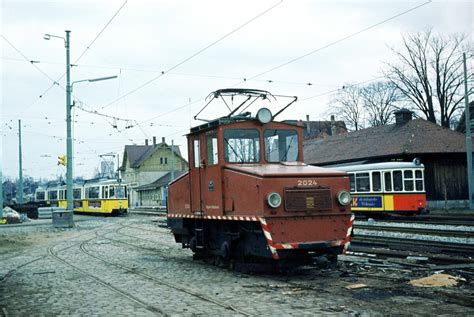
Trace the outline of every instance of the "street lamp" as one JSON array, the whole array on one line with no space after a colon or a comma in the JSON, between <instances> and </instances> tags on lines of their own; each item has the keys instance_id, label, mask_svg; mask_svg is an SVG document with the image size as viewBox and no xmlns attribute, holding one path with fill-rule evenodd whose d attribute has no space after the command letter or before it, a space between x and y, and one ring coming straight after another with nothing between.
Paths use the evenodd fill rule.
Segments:
<instances>
[{"instance_id":1,"label":"street lamp","mask_svg":"<svg viewBox=\"0 0 474 317\"><path fill-rule=\"evenodd\" d=\"M73 90L73 85L80 82L94 82L108 80L117 78L116 74L115 76L99 77L101 78L88 79L80 80L72 82L71 87L71 93Z\"/></svg>"},{"instance_id":2,"label":"street lamp","mask_svg":"<svg viewBox=\"0 0 474 317\"><path fill-rule=\"evenodd\" d=\"M72 84L76 83L81 81L77 81L71 84L70 77L70 70L71 66L70 61L70 31L66 29L66 37L59 36L48 34L46 34L42 37L46 40L50 40L52 38L58 38L63 39L65 45L66 51L66 114L67 136L67 160L66 164L67 168L66 173L66 185L67 207L67 211L73 212L74 207L73 204L73 163L72 140L71 115L71 102ZM109 79L116 78L116 76L111 76L109 77L105 77L94 79L80 80L83 81L87 81L92 82L96 81Z\"/></svg>"}]
</instances>

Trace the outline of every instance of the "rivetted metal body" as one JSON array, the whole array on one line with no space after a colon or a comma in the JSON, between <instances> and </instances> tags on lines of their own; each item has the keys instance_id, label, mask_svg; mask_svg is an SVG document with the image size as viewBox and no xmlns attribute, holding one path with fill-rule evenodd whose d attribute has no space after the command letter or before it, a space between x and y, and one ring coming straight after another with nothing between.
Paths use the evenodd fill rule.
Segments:
<instances>
[{"instance_id":1,"label":"rivetted metal body","mask_svg":"<svg viewBox=\"0 0 474 317\"><path fill-rule=\"evenodd\" d=\"M302 155L302 127L274 121L264 124L252 118L232 121L218 120L192 129L188 137L189 172L170 184L168 198L168 221L177 242L181 242L184 247L190 247L196 255L204 257L209 256L219 257L225 262L230 260L243 261L269 259L280 262L299 263L313 256L329 255L333 258L348 246L352 221L349 203L341 204L338 199L340 192L349 192L349 179L346 173L304 164Z\"/></svg>"}]
</instances>

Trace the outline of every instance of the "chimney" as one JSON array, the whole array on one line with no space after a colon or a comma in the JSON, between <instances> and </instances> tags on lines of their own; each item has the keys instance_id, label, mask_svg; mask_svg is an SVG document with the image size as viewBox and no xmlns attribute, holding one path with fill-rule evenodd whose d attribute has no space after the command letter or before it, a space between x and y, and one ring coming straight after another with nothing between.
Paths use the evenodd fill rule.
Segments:
<instances>
[{"instance_id":1,"label":"chimney","mask_svg":"<svg viewBox=\"0 0 474 317\"><path fill-rule=\"evenodd\" d=\"M165 137L162 137L162 143L165 143Z\"/></svg>"},{"instance_id":2,"label":"chimney","mask_svg":"<svg viewBox=\"0 0 474 317\"><path fill-rule=\"evenodd\" d=\"M308 114L306 116L307 126L306 124L308 139L310 135L310 118Z\"/></svg>"},{"instance_id":3,"label":"chimney","mask_svg":"<svg viewBox=\"0 0 474 317\"><path fill-rule=\"evenodd\" d=\"M148 139L145 139L145 145L148 146Z\"/></svg>"},{"instance_id":4,"label":"chimney","mask_svg":"<svg viewBox=\"0 0 474 317\"><path fill-rule=\"evenodd\" d=\"M336 126L335 117L334 115L331 115L331 136L333 136L337 134Z\"/></svg>"},{"instance_id":5,"label":"chimney","mask_svg":"<svg viewBox=\"0 0 474 317\"><path fill-rule=\"evenodd\" d=\"M402 125L413 119L412 118L413 112L405 108L403 108L399 110L395 112L394 111L395 117L396 125Z\"/></svg>"},{"instance_id":6,"label":"chimney","mask_svg":"<svg viewBox=\"0 0 474 317\"><path fill-rule=\"evenodd\" d=\"M153 136L153 145L156 145L156 136Z\"/></svg>"}]
</instances>

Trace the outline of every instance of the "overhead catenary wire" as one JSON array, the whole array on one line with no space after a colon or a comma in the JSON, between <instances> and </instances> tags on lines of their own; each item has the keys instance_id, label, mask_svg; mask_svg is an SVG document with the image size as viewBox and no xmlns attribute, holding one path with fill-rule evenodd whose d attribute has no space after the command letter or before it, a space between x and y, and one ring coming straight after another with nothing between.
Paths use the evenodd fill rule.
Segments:
<instances>
[{"instance_id":1,"label":"overhead catenary wire","mask_svg":"<svg viewBox=\"0 0 474 317\"><path fill-rule=\"evenodd\" d=\"M100 108L101 110L106 108L124 98L142 89L166 74L177 68L205 51L223 40L246 26L252 22L256 20L270 11L281 4L284 0L280 0L280 1L261 12L249 20L245 22L206 46L202 48L188 57L166 70L161 72L160 74L154 77L121 96L112 101L105 105Z\"/></svg>"},{"instance_id":2,"label":"overhead catenary wire","mask_svg":"<svg viewBox=\"0 0 474 317\"><path fill-rule=\"evenodd\" d=\"M428 1L410 8L390 17L376 23L340 38L325 45L309 52L292 59L288 61L273 67L269 69L254 75L239 83L237 85L242 83L247 80L251 80L276 70L300 60L342 42L358 35L381 25L402 16L418 9L432 2L432 0L428 0Z\"/></svg>"},{"instance_id":3,"label":"overhead catenary wire","mask_svg":"<svg viewBox=\"0 0 474 317\"><path fill-rule=\"evenodd\" d=\"M86 46L86 48L72 64L76 64L85 54L102 34L112 22L124 7L128 0L125 0L124 2L114 14L107 22L105 25L94 38L89 45ZM56 85L60 86L59 82L67 73L63 73L57 80L55 80L45 73L43 74L49 78L53 83L47 88L29 105L17 114L14 118L18 117L22 113L38 102L42 98ZM62 89L65 90L65 87L61 86ZM6 41L6 39L2 34L2 36ZM25 57L22 53L19 54ZM35 67L34 63L31 64Z\"/></svg>"},{"instance_id":4,"label":"overhead catenary wire","mask_svg":"<svg viewBox=\"0 0 474 317\"><path fill-rule=\"evenodd\" d=\"M315 53L328 48L351 38L369 30L402 16L418 9L432 2L432 0L428 0L428 1L410 8L390 17L369 26L347 35L339 39L307 53L292 59L284 63L271 68L265 71L252 76L248 78L245 78L241 81L233 85L234 86L240 85L248 80L253 80L258 77L290 64L302 59ZM190 105L190 103L170 110L165 113L142 122L147 122L157 118L157 117L165 115L181 109ZM131 93L136 92L133 89L130 93L123 96L113 101L101 108L102 109L110 105ZM193 103L202 101L206 98L204 96ZM161 74L154 78L156 79L160 77L164 74ZM147 82L150 83L154 80ZM316 96L310 97L315 98ZM328 92L323 94L328 94ZM338 89L331 91L332 92Z\"/></svg>"}]
</instances>

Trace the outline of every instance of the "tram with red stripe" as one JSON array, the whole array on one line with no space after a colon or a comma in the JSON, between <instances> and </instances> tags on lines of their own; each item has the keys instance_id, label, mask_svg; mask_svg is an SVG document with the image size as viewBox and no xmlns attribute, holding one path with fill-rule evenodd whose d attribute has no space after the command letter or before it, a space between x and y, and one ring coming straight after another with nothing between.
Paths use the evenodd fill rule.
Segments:
<instances>
[{"instance_id":1,"label":"tram with red stripe","mask_svg":"<svg viewBox=\"0 0 474 317\"><path fill-rule=\"evenodd\" d=\"M192 250L196 258L208 259L224 265L256 265L262 263L271 263L279 267L293 266L318 259L319 263L335 263L337 256L348 247L353 219L350 206L349 178L346 172L306 165L303 161L302 140L302 127L275 121L275 117L296 101L296 97L276 96L266 91L250 89L224 89L213 92L209 97L210 102L220 98L230 110L228 114L193 128L187 136L188 144L189 171L171 183L168 190L167 213L168 223L177 242ZM273 115L268 107L279 107L280 111ZM253 105L260 109L253 114L247 109ZM290 98L290 103L280 104L283 98Z\"/></svg>"},{"instance_id":2,"label":"tram with red stripe","mask_svg":"<svg viewBox=\"0 0 474 317\"><path fill-rule=\"evenodd\" d=\"M350 180L350 189L352 198L351 203L352 210L356 213L374 214L375 213L411 215L427 213L426 204L426 194L424 184L424 166L417 158L412 162L390 162L334 167L335 170L345 171L349 174Z\"/></svg>"}]
</instances>

